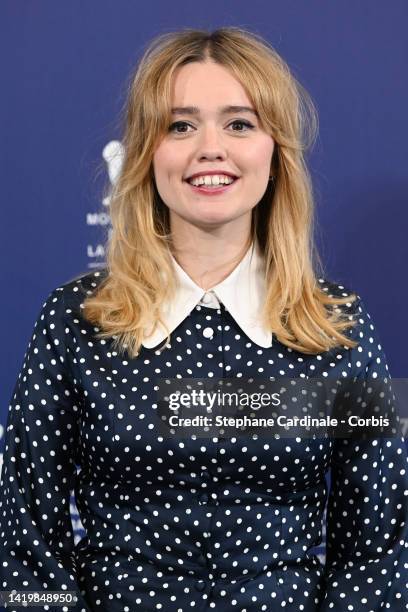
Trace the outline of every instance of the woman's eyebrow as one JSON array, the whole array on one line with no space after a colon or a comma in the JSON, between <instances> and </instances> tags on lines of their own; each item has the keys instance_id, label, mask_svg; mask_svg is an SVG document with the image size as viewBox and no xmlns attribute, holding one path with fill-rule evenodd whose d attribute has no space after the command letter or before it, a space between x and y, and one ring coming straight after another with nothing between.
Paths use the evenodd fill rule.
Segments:
<instances>
[{"instance_id":1,"label":"woman's eyebrow","mask_svg":"<svg viewBox=\"0 0 408 612\"><path fill-rule=\"evenodd\" d=\"M236 105L229 105L220 108L218 112L221 115L236 113L251 113L258 117L258 112L254 108L246 106ZM198 107L192 106L187 106L185 107L176 107L171 109L171 113L177 115L199 115L200 111Z\"/></svg>"}]
</instances>

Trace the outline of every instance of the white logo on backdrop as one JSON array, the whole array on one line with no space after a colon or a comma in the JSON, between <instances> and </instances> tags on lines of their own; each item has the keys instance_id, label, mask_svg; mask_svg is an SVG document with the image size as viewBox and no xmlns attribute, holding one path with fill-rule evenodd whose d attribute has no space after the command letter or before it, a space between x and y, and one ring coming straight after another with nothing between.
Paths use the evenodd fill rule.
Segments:
<instances>
[{"instance_id":1,"label":"white logo on backdrop","mask_svg":"<svg viewBox=\"0 0 408 612\"><path fill-rule=\"evenodd\" d=\"M124 152L124 148L121 142L115 140L110 142L103 148L102 155L107 165L107 169L109 178L111 185L115 184L118 178L122 168ZM109 197L103 199L103 203L105 206L109 206Z\"/></svg>"},{"instance_id":2,"label":"white logo on backdrop","mask_svg":"<svg viewBox=\"0 0 408 612\"><path fill-rule=\"evenodd\" d=\"M114 140L106 144L102 152L102 156L105 161L110 184L112 186L116 183L122 167L124 151L124 147L120 141ZM110 222L109 207L111 197L110 193L103 198L102 202L104 210L97 212L87 213L86 220L88 226L97 227L105 227L109 229ZM105 257L105 247L103 243L87 244L88 267L93 268L103 265Z\"/></svg>"}]
</instances>

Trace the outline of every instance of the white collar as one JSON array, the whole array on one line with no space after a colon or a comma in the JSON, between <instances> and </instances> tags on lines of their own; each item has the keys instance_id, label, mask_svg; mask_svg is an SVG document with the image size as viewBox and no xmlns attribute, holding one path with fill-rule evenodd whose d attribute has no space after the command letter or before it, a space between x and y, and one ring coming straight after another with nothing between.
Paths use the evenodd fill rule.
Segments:
<instances>
[{"instance_id":1,"label":"white collar","mask_svg":"<svg viewBox=\"0 0 408 612\"><path fill-rule=\"evenodd\" d=\"M241 261L225 279L207 291L198 286L171 255L172 262L176 273L177 287L176 295L172 301L164 304L162 310L162 317L169 329L170 333L174 331L202 299L206 293L211 292L222 303L244 333L256 344L264 348L272 347L272 332L263 327L260 318L260 314L265 295L264 262L257 243L253 243ZM147 348L154 348L168 336L162 324L158 324L156 331L143 340L142 345Z\"/></svg>"}]
</instances>

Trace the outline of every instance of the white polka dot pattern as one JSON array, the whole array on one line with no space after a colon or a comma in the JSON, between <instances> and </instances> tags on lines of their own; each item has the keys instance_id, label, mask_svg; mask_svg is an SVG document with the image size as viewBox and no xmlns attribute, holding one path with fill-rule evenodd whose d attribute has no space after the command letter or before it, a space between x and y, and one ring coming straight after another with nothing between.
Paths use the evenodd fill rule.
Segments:
<instances>
[{"instance_id":1,"label":"white polka dot pattern","mask_svg":"<svg viewBox=\"0 0 408 612\"><path fill-rule=\"evenodd\" d=\"M347 333L360 342L355 349L340 347L318 355L301 354L273 340L272 348L261 348L249 340L223 305L214 309L199 303L173 333L165 351L143 348L135 359L115 353L111 342L95 338L96 329L81 316L81 302L103 277L103 272L91 272L52 291L43 305L26 353L9 408L0 490L1 590L78 590L79 600L75 607L43 607L54 611L177 612L212 610L250 612L283 609L293 612L408 610L408 575L407 520L408 496L407 455L403 437L362 441L289 438L163 438L159 433L155 387L157 378L324 377L350 377L389 378L385 357L374 326L361 300L343 307L359 324ZM86 535L75 547L69 510L70 490L75 489L76 503ZM327 495L327 565L323 567L312 549L321 543L323 514ZM323 288L332 295L348 295L343 287L320 278ZM326 473L331 468L331 487L327 492Z\"/></svg>"}]
</instances>

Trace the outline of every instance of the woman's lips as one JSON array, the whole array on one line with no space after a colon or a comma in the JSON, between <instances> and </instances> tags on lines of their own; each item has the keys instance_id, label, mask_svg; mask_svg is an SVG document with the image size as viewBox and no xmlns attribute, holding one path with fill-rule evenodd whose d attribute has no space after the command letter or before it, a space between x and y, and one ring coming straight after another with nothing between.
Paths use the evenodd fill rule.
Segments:
<instances>
[{"instance_id":1,"label":"woman's lips","mask_svg":"<svg viewBox=\"0 0 408 612\"><path fill-rule=\"evenodd\" d=\"M187 181L185 181L190 188L197 193L210 196L224 193L229 190L238 182L239 178L235 178L232 183L226 185L221 183L219 186L212 186L212 187L204 185L196 186L193 185Z\"/></svg>"}]
</instances>

